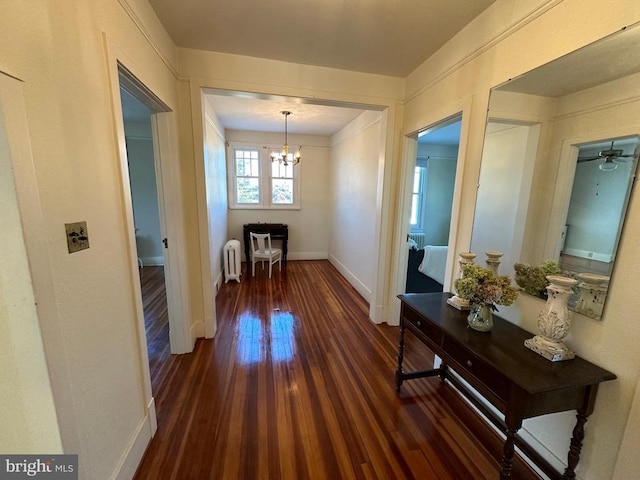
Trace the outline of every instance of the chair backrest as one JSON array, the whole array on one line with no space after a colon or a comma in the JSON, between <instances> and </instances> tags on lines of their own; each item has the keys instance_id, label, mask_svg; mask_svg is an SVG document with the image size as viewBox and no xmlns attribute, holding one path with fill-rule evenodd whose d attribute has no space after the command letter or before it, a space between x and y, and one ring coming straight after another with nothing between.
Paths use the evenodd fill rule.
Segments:
<instances>
[{"instance_id":1,"label":"chair backrest","mask_svg":"<svg viewBox=\"0 0 640 480\"><path fill-rule=\"evenodd\" d=\"M251 232L250 233L252 248L252 252L260 254L266 254L267 250L272 253L271 238L269 233L262 234Z\"/></svg>"}]
</instances>

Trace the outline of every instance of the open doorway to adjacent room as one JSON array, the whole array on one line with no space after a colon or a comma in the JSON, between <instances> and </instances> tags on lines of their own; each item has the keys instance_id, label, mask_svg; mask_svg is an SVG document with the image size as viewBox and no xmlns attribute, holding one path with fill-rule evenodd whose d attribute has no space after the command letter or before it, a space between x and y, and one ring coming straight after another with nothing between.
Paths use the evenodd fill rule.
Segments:
<instances>
[{"instance_id":1,"label":"open doorway to adjacent room","mask_svg":"<svg viewBox=\"0 0 640 480\"><path fill-rule=\"evenodd\" d=\"M413 174L409 236L409 249L405 293L443 291L444 279L447 259L452 207L461 129L461 117L460 115L417 133L417 152Z\"/></svg>"},{"instance_id":2,"label":"open doorway to adjacent room","mask_svg":"<svg viewBox=\"0 0 640 480\"><path fill-rule=\"evenodd\" d=\"M165 272L164 244L167 240L163 234L159 198L161 192L154 149L154 136L152 122L152 116L155 112L136 97L135 93L121 85L120 92L126 143L127 161L137 256L145 329L147 350L152 386L154 392L158 383L159 370L171 353L169 318Z\"/></svg>"}]
</instances>

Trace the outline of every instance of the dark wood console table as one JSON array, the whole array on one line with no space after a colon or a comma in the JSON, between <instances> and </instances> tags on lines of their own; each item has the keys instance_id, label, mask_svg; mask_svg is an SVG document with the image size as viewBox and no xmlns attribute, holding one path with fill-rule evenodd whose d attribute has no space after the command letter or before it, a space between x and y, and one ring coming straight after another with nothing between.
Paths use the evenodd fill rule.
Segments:
<instances>
[{"instance_id":1,"label":"dark wood console table","mask_svg":"<svg viewBox=\"0 0 640 480\"><path fill-rule=\"evenodd\" d=\"M272 239L281 240L282 242L282 253L283 261L286 262L288 250L288 225L279 223L252 223L252 224L243 224L243 237L246 262L250 262L250 232L259 233L270 233Z\"/></svg>"},{"instance_id":2,"label":"dark wood console table","mask_svg":"<svg viewBox=\"0 0 640 480\"><path fill-rule=\"evenodd\" d=\"M400 391L403 381L416 378L438 376L442 381L447 380L457 388L506 435L501 462L500 479L512 479L512 464L515 445L551 478L559 478L561 474L516 435L524 419L554 412L577 410L577 422L570 441L567 467L561 479L575 479L575 469L579 461L584 435L584 428L587 418L593 411L599 383L617 378L614 374L580 358L562 362L551 362L524 347L524 340L534 335L501 318L494 316L494 328L488 333L477 332L467 326L467 312L460 312L446 303L451 293L427 293L398 295L402 303L400 323L401 328L396 376L396 390ZM438 369L413 372L403 372L405 329L412 332L444 361ZM504 420L497 416L450 372L449 368L469 384L504 415Z\"/></svg>"}]
</instances>

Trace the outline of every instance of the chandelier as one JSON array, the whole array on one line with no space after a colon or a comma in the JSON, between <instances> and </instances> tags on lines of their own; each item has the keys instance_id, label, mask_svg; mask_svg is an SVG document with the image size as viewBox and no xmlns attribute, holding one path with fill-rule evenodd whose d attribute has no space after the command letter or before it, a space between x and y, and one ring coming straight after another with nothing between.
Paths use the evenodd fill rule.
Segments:
<instances>
[{"instance_id":1,"label":"chandelier","mask_svg":"<svg viewBox=\"0 0 640 480\"><path fill-rule=\"evenodd\" d=\"M281 111L280 113L284 115L285 121L285 139L283 148L281 152L272 151L270 155L273 162L277 160L278 161L285 166L286 166L290 163L294 165L298 164L301 159L301 154L299 150L294 153L289 153L289 147L287 141L287 117L292 113L289 111Z\"/></svg>"}]
</instances>

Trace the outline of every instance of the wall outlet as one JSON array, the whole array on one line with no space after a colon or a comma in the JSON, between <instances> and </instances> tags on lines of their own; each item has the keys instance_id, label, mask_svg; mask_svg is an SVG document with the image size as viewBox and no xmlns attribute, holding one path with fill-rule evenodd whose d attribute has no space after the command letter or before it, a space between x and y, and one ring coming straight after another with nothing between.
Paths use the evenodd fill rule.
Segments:
<instances>
[{"instance_id":1,"label":"wall outlet","mask_svg":"<svg viewBox=\"0 0 640 480\"><path fill-rule=\"evenodd\" d=\"M79 222L67 224L65 226L66 234L69 254L85 249L89 249L89 241L86 221Z\"/></svg>"}]
</instances>

